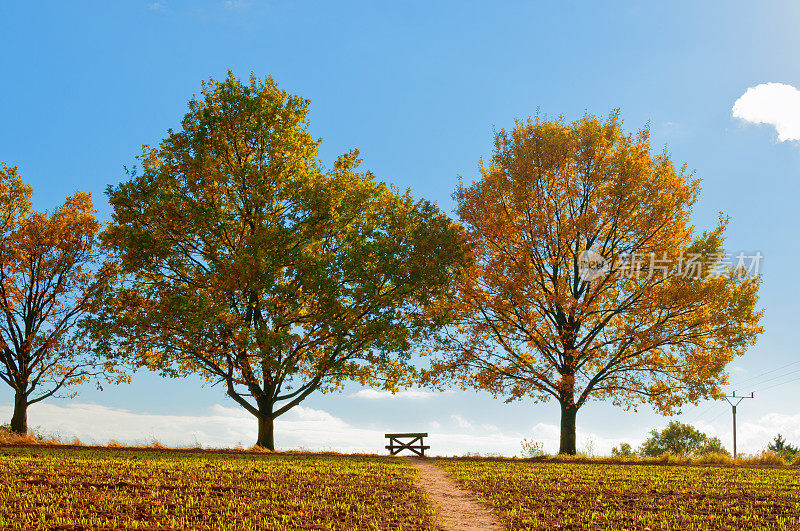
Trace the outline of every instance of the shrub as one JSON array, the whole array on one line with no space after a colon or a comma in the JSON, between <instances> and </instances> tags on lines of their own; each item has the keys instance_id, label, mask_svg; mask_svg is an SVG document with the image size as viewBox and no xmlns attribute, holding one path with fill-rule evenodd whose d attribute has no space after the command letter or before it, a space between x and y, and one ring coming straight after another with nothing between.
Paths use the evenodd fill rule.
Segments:
<instances>
[{"instance_id":1,"label":"shrub","mask_svg":"<svg viewBox=\"0 0 800 531\"><path fill-rule=\"evenodd\" d=\"M786 442L782 435L780 433L772 440L774 441L768 444L767 450L778 455L783 459L787 461L794 460L795 456L800 455L800 449Z\"/></svg>"},{"instance_id":2,"label":"shrub","mask_svg":"<svg viewBox=\"0 0 800 531\"><path fill-rule=\"evenodd\" d=\"M619 446L615 446L611 451L613 457L620 458L630 459L636 457L636 455L632 447L629 443L624 442L619 444Z\"/></svg>"},{"instance_id":3,"label":"shrub","mask_svg":"<svg viewBox=\"0 0 800 531\"><path fill-rule=\"evenodd\" d=\"M264 447L258 445L254 445L247 450L251 452L264 453L271 453L272 451Z\"/></svg>"},{"instance_id":4,"label":"shrub","mask_svg":"<svg viewBox=\"0 0 800 531\"><path fill-rule=\"evenodd\" d=\"M767 465L784 466L787 464L782 457L776 453L764 450L760 453L744 458L743 462L747 464Z\"/></svg>"},{"instance_id":5,"label":"shrub","mask_svg":"<svg viewBox=\"0 0 800 531\"><path fill-rule=\"evenodd\" d=\"M641 445L640 454L645 457L658 457L667 452L677 456L698 456L712 453L729 454L722 446L721 441L715 437L710 438L704 433L690 425L672 421L663 431L651 430L651 436Z\"/></svg>"},{"instance_id":6,"label":"shrub","mask_svg":"<svg viewBox=\"0 0 800 531\"><path fill-rule=\"evenodd\" d=\"M729 465L737 463L727 452L723 453L719 452L709 452L698 456L694 462L701 464L720 464Z\"/></svg>"},{"instance_id":7,"label":"shrub","mask_svg":"<svg viewBox=\"0 0 800 531\"><path fill-rule=\"evenodd\" d=\"M61 444L62 442L58 437L46 435L37 429L29 429L27 433L23 435L11 431L9 424L2 424L0 427L0 444Z\"/></svg>"},{"instance_id":8,"label":"shrub","mask_svg":"<svg viewBox=\"0 0 800 531\"><path fill-rule=\"evenodd\" d=\"M523 438L521 442L522 451L521 453L523 458L527 458L542 457L546 455L543 448L543 443L536 441L526 439L528 438Z\"/></svg>"}]
</instances>

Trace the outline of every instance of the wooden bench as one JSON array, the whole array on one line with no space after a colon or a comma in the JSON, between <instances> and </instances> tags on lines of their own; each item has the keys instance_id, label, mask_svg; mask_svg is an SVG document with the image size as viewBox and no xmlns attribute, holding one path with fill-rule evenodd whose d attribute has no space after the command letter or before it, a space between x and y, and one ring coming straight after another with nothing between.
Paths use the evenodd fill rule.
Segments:
<instances>
[{"instance_id":1,"label":"wooden bench","mask_svg":"<svg viewBox=\"0 0 800 531\"><path fill-rule=\"evenodd\" d=\"M430 448L430 446L424 446L423 438L429 435L426 433L396 433L392 434L385 434L385 437L389 439L389 445L384 447L390 451L391 455L395 455L404 449L408 449L420 457L424 457L424 451ZM398 439L411 439L407 442L401 441Z\"/></svg>"}]
</instances>

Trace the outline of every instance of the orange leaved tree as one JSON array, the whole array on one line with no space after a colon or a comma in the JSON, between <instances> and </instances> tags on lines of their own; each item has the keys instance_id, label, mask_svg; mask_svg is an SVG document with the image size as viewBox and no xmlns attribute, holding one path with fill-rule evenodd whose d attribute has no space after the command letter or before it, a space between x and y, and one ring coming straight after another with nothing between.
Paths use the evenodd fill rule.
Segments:
<instances>
[{"instance_id":1,"label":"orange leaved tree","mask_svg":"<svg viewBox=\"0 0 800 531\"><path fill-rule=\"evenodd\" d=\"M726 382L725 365L756 340L761 313L755 309L760 278L743 270L723 251L724 216L716 229L697 235L688 221L699 191L699 182L673 166L668 154L651 155L647 130L625 135L615 112L606 121L589 115L570 124L562 120L529 120L497 134L492 162L480 167L481 179L454 192L458 213L474 244L475 262L459 291L463 313L457 327L451 328L428 377L435 386L452 379L514 400L528 396L540 400L556 399L561 407L560 453L575 454L576 413L588 400L609 400L628 409L646 401L667 415L685 403L721 396L720 385Z\"/></svg>"},{"instance_id":2,"label":"orange leaved tree","mask_svg":"<svg viewBox=\"0 0 800 531\"><path fill-rule=\"evenodd\" d=\"M52 396L65 387L86 381L105 372L107 367L91 354L76 326L85 315L99 284L97 242L99 224L95 218L90 194L78 191L51 214L31 212L32 189L21 178L16 168L1 164L0 169L0 379L13 389L15 400L10 426L12 431L23 434L27 432L27 410L29 406Z\"/></svg>"}]
</instances>

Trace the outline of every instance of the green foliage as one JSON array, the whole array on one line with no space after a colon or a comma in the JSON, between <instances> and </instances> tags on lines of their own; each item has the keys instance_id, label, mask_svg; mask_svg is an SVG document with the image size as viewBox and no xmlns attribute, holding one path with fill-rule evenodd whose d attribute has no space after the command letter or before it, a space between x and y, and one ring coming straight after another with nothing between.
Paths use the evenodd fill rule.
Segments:
<instances>
[{"instance_id":1,"label":"green foliage","mask_svg":"<svg viewBox=\"0 0 800 531\"><path fill-rule=\"evenodd\" d=\"M713 453L729 455L717 437L710 437L690 425L672 421L663 431L651 430L651 435L642 445L638 453L645 457L657 457L663 454L668 453L679 456L695 456Z\"/></svg>"},{"instance_id":2,"label":"green foliage","mask_svg":"<svg viewBox=\"0 0 800 531\"><path fill-rule=\"evenodd\" d=\"M632 458L636 455L632 447L629 443L624 442L613 448L611 452L613 457L624 458Z\"/></svg>"},{"instance_id":3,"label":"green foliage","mask_svg":"<svg viewBox=\"0 0 800 531\"><path fill-rule=\"evenodd\" d=\"M258 445L273 449L272 421L317 390L335 390L348 380L394 390L415 381L415 370L409 362L415 347L448 322L452 285L466 259L464 231L434 205L393 189L360 170L357 150L340 156L328 172L317 159L318 143L307 129L308 101L280 90L272 79L241 81L229 74L225 80L204 82L202 96L191 101L180 131L172 132L155 148L143 148L140 174L131 171L130 180L107 190L114 219L101 238L118 260L119 276L98 311L92 328L101 347L141 366L174 376L197 373L225 388L229 396L260 420Z\"/></svg>"},{"instance_id":4,"label":"green foliage","mask_svg":"<svg viewBox=\"0 0 800 531\"><path fill-rule=\"evenodd\" d=\"M769 443L767 449L772 452L778 455L783 459L791 462L795 456L800 455L800 448L786 442L786 441L780 433L773 439L773 442Z\"/></svg>"}]
</instances>

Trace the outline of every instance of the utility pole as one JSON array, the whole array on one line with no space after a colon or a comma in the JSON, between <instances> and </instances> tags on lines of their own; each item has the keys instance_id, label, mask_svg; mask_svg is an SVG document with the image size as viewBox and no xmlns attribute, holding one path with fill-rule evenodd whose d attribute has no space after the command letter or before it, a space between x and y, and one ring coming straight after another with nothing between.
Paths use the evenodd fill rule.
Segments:
<instances>
[{"instance_id":1,"label":"utility pole","mask_svg":"<svg viewBox=\"0 0 800 531\"><path fill-rule=\"evenodd\" d=\"M752 391L750 396L736 396L736 391L733 391L732 395L725 397L728 402L732 407L733 425L733 458L736 459L737 457L737 440L736 417L737 407L740 402L744 399L751 399L755 397Z\"/></svg>"}]
</instances>

